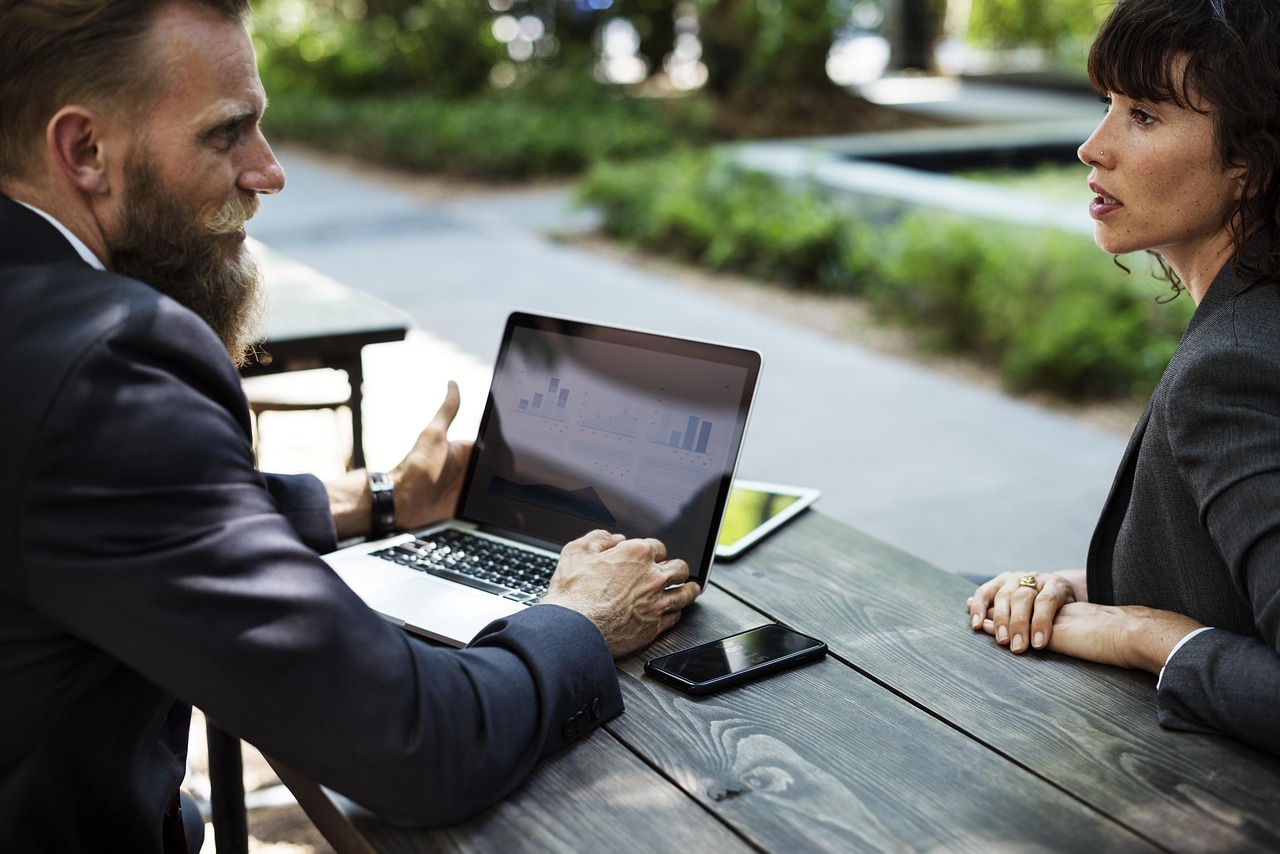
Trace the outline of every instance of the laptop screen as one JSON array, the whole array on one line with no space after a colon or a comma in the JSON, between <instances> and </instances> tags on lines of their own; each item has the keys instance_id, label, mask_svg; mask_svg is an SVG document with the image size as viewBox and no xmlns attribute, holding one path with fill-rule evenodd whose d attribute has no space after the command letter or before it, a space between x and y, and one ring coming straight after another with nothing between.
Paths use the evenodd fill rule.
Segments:
<instances>
[{"instance_id":1,"label":"laptop screen","mask_svg":"<svg viewBox=\"0 0 1280 854\"><path fill-rule=\"evenodd\" d=\"M694 580L705 581L761 367L760 354L751 350L557 318L515 313L508 320L458 513L467 521L559 547L597 527L632 537L656 537L666 544L669 556L687 560Z\"/></svg>"}]
</instances>

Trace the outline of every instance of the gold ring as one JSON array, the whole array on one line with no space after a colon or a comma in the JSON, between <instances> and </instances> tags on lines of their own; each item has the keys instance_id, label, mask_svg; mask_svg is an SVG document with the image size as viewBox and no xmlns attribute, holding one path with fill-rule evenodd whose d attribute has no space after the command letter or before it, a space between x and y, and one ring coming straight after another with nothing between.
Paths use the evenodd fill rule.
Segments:
<instances>
[{"instance_id":1,"label":"gold ring","mask_svg":"<svg viewBox=\"0 0 1280 854\"><path fill-rule=\"evenodd\" d=\"M1020 587L1038 588L1037 578L1033 575L1024 575L1019 582Z\"/></svg>"}]
</instances>

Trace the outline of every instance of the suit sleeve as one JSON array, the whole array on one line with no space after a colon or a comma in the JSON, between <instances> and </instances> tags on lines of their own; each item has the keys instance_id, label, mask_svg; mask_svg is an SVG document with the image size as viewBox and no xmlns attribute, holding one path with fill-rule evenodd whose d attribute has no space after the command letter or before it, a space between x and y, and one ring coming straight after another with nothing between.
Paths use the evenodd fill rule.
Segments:
<instances>
[{"instance_id":1,"label":"suit sleeve","mask_svg":"<svg viewBox=\"0 0 1280 854\"><path fill-rule=\"evenodd\" d=\"M1199 359L1182 375L1169 399L1177 401L1177 410L1169 412L1170 440L1183 481L1199 507L1200 522L1208 531L1229 570L1235 594L1250 606L1257 635L1251 637L1216 629L1191 639L1168 663L1156 697L1161 724L1174 728L1219 731L1280 756L1280 603L1280 381L1280 362L1268 348L1234 348L1214 351Z\"/></svg>"},{"instance_id":2,"label":"suit sleeve","mask_svg":"<svg viewBox=\"0 0 1280 854\"><path fill-rule=\"evenodd\" d=\"M332 522L319 524L316 481L272 478L272 492L254 469L242 394L234 371L216 339L189 313L166 300L154 315L134 313L102 340L89 343L44 420L22 500L22 564L32 605L50 623L104 651L289 766L394 820L415 825L451 824L489 805L519 784L536 762L623 710L615 668L600 632L582 615L554 606L538 606L490 626L464 651L434 647L410 637L372 613L309 547L332 538Z\"/></svg>"},{"instance_id":3,"label":"suit sleeve","mask_svg":"<svg viewBox=\"0 0 1280 854\"><path fill-rule=\"evenodd\" d=\"M301 540L316 552L323 554L334 550L337 545L336 531L331 511L328 494L320 480L312 475L281 475L263 473L263 480L280 513L288 520Z\"/></svg>"}]
</instances>

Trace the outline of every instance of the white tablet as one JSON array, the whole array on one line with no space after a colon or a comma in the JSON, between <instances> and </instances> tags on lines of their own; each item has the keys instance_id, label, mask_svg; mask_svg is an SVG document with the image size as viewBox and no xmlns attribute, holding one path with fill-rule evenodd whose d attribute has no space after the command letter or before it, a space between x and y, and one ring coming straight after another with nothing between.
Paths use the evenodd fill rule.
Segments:
<instances>
[{"instance_id":1,"label":"white tablet","mask_svg":"<svg viewBox=\"0 0 1280 854\"><path fill-rule=\"evenodd\" d=\"M736 558L762 539L802 512L820 497L820 491L812 488L736 479L731 489L715 551L717 559L728 560Z\"/></svg>"}]
</instances>

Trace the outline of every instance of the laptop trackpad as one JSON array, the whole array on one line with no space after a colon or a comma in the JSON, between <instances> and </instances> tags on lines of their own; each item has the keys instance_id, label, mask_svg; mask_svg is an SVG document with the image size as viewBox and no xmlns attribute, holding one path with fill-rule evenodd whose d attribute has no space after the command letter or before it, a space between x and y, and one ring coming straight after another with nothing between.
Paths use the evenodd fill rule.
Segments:
<instances>
[{"instance_id":1,"label":"laptop trackpad","mask_svg":"<svg viewBox=\"0 0 1280 854\"><path fill-rule=\"evenodd\" d=\"M439 581L428 576L417 576L362 595L366 603L374 610L387 616L394 622L433 638L457 645L465 645L478 632L492 621L519 612L527 606L489 594L473 591L450 582Z\"/></svg>"}]
</instances>

